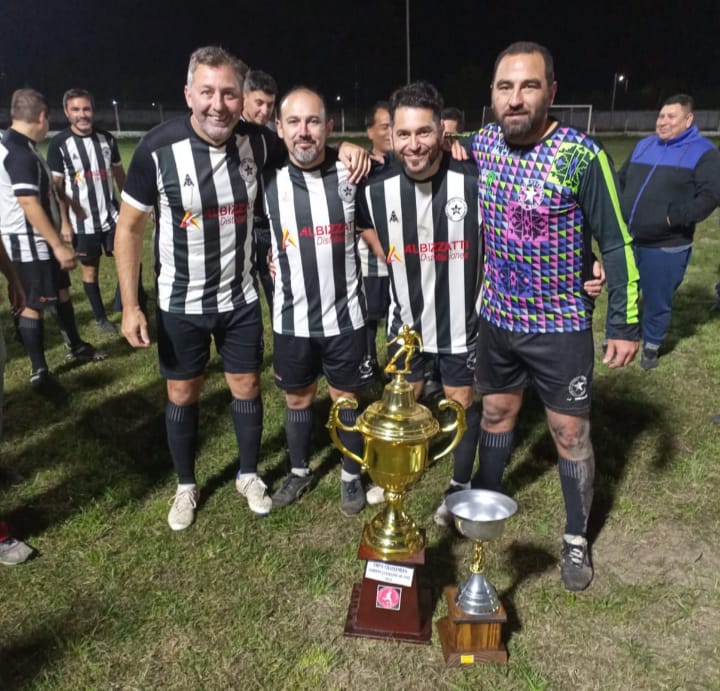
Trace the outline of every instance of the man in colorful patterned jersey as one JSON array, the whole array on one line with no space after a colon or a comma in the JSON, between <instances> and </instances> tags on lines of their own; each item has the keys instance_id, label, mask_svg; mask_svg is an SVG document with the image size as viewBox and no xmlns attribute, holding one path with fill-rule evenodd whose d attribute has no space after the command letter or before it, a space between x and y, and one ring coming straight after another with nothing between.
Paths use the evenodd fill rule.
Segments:
<instances>
[{"instance_id":1,"label":"man in colorful patterned jersey","mask_svg":"<svg viewBox=\"0 0 720 691\"><path fill-rule=\"evenodd\" d=\"M498 491L511 449L513 431L527 384L534 383L544 404L551 433L557 449L566 514L561 577L568 590L582 590L588 586L594 574L587 544L587 523L592 499L595 462L591 443L589 419L593 365L592 302L583 290L583 280L592 274L591 236L597 239L608 277L607 349L603 361L613 368L630 364L638 349L637 275L627 230L619 210L614 172L606 154L584 134L551 120L549 110L556 92L551 54L544 47L526 42L511 45L498 56L492 87L492 104L497 121L461 141L477 163L485 250L477 355L476 384L483 397L478 485Z\"/></svg>"},{"instance_id":2,"label":"man in colorful patterned jersey","mask_svg":"<svg viewBox=\"0 0 720 691\"><path fill-rule=\"evenodd\" d=\"M332 127L322 97L311 89L297 88L286 94L280 105L277 128L288 149L289 160L285 166L264 176L266 211L270 221L273 259L276 270L273 320L275 377L277 385L286 392L286 430L291 469L282 486L273 496L273 507L287 506L312 487L313 479L309 464L314 402L318 376L325 374L331 399L352 398L361 386L360 368L365 350L365 304L355 239L355 185L348 181L348 172L333 150L325 146ZM341 510L346 515L357 514L366 502L358 463L344 456L341 473ZM362 455L363 442L359 433L339 430L344 445L357 455ZM340 413L340 421L349 428L355 425L357 410L343 409Z\"/></svg>"},{"instance_id":3,"label":"man in colorful patterned jersey","mask_svg":"<svg viewBox=\"0 0 720 691\"><path fill-rule=\"evenodd\" d=\"M262 360L262 323L252 256L252 212L257 190L257 176L278 140L267 129L241 121L243 79L248 68L238 59L216 46L197 49L191 56L185 93L191 116L167 121L147 134L139 144L128 171L117 228L115 254L123 302L122 332L133 347L150 347L146 317L138 305L137 286L144 231L151 210L155 209L155 245L158 293L158 350L161 372L167 379L166 425L169 449L178 478L178 489L167 520L172 530L183 530L193 523L199 493L195 473L199 398L210 353L210 342L214 339L232 396L231 413L240 453L236 487L256 515L268 514L272 504L266 486L257 474L263 415L258 373Z\"/></svg>"},{"instance_id":4,"label":"man in colorful patterned jersey","mask_svg":"<svg viewBox=\"0 0 720 691\"><path fill-rule=\"evenodd\" d=\"M112 256L114 236L118 207L114 192L114 182L122 191L125 175L116 140L109 132L93 127L94 106L91 94L84 89L69 89L63 96L64 112L71 126L56 135L49 143L47 157L60 198L68 201L69 225L63 224L62 232L65 240L74 244L82 269L83 287L91 306L99 333L116 333L116 328L107 318L98 282L100 255Z\"/></svg>"},{"instance_id":5,"label":"man in colorful patterned jersey","mask_svg":"<svg viewBox=\"0 0 720 691\"><path fill-rule=\"evenodd\" d=\"M107 355L80 339L69 290L70 280L67 270L75 267L75 254L71 247L64 243L60 234L61 214L48 166L37 152L36 144L45 139L49 126L47 103L41 94L31 89L19 89L12 95L11 108L12 126L4 133L0 147L0 217L2 221L2 239L25 291L26 303L18 318L18 331L31 362L31 386L49 392L54 388L44 351L44 312L48 308L57 320L68 349L66 357L70 360L97 361L105 359Z\"/></svg>"},{"instance_id":6,"label":"man in colorful patterned jersey","mask_svg":"<svg viewBox=\"0 0 720 691\"><path fill-rule=\"evenodd\" d=\"M367 229L362 235L387 264L390 278L390 306L388 314L388 341L397 337L403 324L409 324L422 338L425 351L414 354L407 379L412 383L417 399L423 391L425 370L438 364L445 396L459 402L465 409L468 429L454 453L453 475L446 495L470 486L479 434L480 413L473 394L480 272L480 238L476 168L470 161L458 162L442 150L443 130L441 123L442 100L435 87L426 82L417 82L395 91L390 100L394 156L373 173L361 189L358 204L358 228ZM435 522L446 527L453 520L443 501L435 513ZM390 346L388 356L397 348Z\"/></svg>"}]
</instances>

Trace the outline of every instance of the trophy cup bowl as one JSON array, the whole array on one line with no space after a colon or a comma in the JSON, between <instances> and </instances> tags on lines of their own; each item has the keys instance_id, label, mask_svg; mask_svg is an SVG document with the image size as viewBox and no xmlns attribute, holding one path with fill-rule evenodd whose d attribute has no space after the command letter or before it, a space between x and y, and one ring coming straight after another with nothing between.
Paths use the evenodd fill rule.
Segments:
<instances>
[{"instance_id":1,"label":"trophy cup bowl","mask_svg":"<svg viewBox=\"0 0 720 691\"><path fill-rule=\"evenodd\" d=\"M475 542L475 553L470 576L458 586L456 604L465 612L475 615L496 612L500 603L496 590L483 573L484 551L484 543L496 539L502 534L506 520L517 511L517 502L501 493L487 490L469 489L454 493L446 498L446 506L453 516L456 528L464 536Z\"/></svg>"}]
</instances>

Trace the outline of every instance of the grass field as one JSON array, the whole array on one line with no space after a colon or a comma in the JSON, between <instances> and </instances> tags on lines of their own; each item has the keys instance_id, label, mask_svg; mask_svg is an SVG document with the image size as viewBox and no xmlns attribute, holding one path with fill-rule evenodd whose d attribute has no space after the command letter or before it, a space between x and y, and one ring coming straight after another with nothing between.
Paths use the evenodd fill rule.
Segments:
<instances>
[{"instance_id":1,"label":"grass field","mask_svg":"<svg viewBox=\"0 0 720 691\"><path fill-rule=\"evenodd\" d=\"M720 689L720 554L717 547L720 432L708 419L720 409L719 317L710 313L720 257L717 214L698 229L693 259L676 301L667 350L657 370L644 373L637 364L619 372L597 365L592 422L597 462L596 498L591 519L596 577L589 591L573 596L561 586L557 561L564 514L552 445L537 398L528 394L505 486L521 507L501 539L489 549L487 571L508 610L509 664L446 670L436 632L430 647L344 638L343 627L351 588L362 572L355 555L362 526L374 513L369 508L353 519L339 512L339 460L323 429L329 407L324 393L317 405L314 466L321 481L300 503L258 520L233 488L236 446L229 415L229 398L216 357L210 365L201 411L198 469L203 492L196 525L180 534L170 532L165 519L175 483L164 441L164 384L157 371L155 350L134 353L121 338L97 337L77 270L74 275L76 311L84 338L101 343L112 355L105 362L79 367L64 366L61 339L50 319L46 329L49 362L68 393L67 400L45 400L29 389L29 364L13 335L6 305L1 314L8 346L4 437L0 446L0 464L24 474L23 485L0 488L1 511L40 554L26 565L0 569L0 689L468 689ZM436 620L446 613L441 589L467 574L471 545L433 525L432 514L448 480L451 460L446 458L431 467L406 502L409 511L428 532L426 582L433 587ZM271 334L268 328L262 379L265 409L262 473L274 489L286 471L283 404L271 372ZM613 138L606 143L618 166L632 147L632 142ZM104 260L101 272L106 303L114 290L113 264ZM595 332L600 343L605 300L601 297Z\"/></svg>"}]
</instances>

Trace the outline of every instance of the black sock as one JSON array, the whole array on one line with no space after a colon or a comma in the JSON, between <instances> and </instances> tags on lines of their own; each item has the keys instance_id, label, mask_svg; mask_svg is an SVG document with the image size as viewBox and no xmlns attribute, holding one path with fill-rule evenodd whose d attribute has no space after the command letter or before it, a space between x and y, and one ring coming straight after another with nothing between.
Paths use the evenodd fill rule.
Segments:
<instances>
[{"instance_id":1,"label":"black sock","mask_svg":"<svg viewBox=\"0 0 720 691\"><path fill-rule=\"evenodd\" d=\"M166 408L166 429L168 446L174 467L178 477L178 484L196 484L195 473L195 458L198 430L198 402L185 406L180 406L168 401Z\"/></svg>"},{"instance_id":2,"label":"black sock","mask_svg":"<svg viewBox=\"0 0 720 691\"><path fill-rule=\"evenodd\" d=\"M83 287L94 315L96 321L105 321L107 317L101 296L99 285L98 283L87 282L83 281Z\"/></svg>"},{"instance_id":3,"label":"black sock","mask_svg":"<svg viewBox=\"0 0 720 691\"><path fill-rule=\"evenodd\" d=\"M241 473L256 473L260 450L262 433L263 413L262 400L259 396L253 399L239 399L233 398L231 405L231 413L239 451L239 468Z\"/></svg>"},{"instance_id":4,"label":"black sock","mask_svg":"<svg viewBox=\"0 0 720 691\"><path fill-rule=\"evenodd\" d=\"M364 447L364 441L362 435L358 432L349 432L338 428L338 436L340 440L347 449L358 456L362 458ZM351 427L356 424L358 413L357 409L343 408L339 410L338 419L345 425ZM360 475L362 468L358 462L343 455L342 466L342 470L352 475Z\"/></svg>"},{"instance_id":5,"label":"black sock","mask_svg":"<svg viewBox=\"0 0 720 691\"><path fill-rule=\"evenodd\" d=\"M474 403L465 410L467 429L454 452L453 480L457 483L462 484L466 484L470 482L474 465L480 431L480 410L478 404Z\"/></svg>"},{"instance_id":6,"label":"black sock","mask_svg":"<svg viewBox=\"0 0 720 691\"><path fill-rule=\"evenodd\" d=\"M572 461L562 458L558 458L558 467L565 506L566 512L566 522L565 533L571 535L586 536L588 519L593 497L593 491L595 467L594 454L587 459L580 461Z\"/></svg>"},{"instance_id":7,"label":"black sock","mask_svg":"<svg viewBox=\"0 0 720 691\"><path fill-rule=\"evenodd\" d=\"M44 350L44 324L42 319L35 319L23 316L20 316L18 320L18 329L22 342L31 362L31 367L34 372L40 369L49 370L45 357Z\"/></svg>"},{"instance_id":8,"label":"black sock","mask_svg":"<svg viewBox=\"0 0 720 691\"><path fill-rule=\"evenodd\" d=\"M66 343L72 348L77 347L82 342L78 332L72 301L70 300L64 302L57 302L55 313L61 332Z\"/></svg>"},{"instance_id":9,"label":"black sock","mask_svg":"<svg viewBox=\"0 0 720 691\"><path fill-rule=\"evenodd\" d=\"M513 435L513 430L502 433L492 433L481 429L479 444L479 467L472 483L473 487L497 491L502 491L502 479L505 467L512 451Z\"/></svg>"},{"instance_id":10,"label":"black sock","mask_svg":"<svg viewBox=\"0 0 720 691\"><path fill-rule=\"evenodd\" d=\"M377 361L377 347L376 343L378 323L377 320L368 320L366 323L366 354L370 356L373 360Z\"/></svg>"},{"instance_id":11,"label":"black sock","mask_svg":"<svg viewBox=\"0 0 720 691\"><path fill-rule=\"evenodd\" d=\"M286 435L291 464L292 469L306 469L309 464L310 443L312 434L313 416L313 411L312 406L304 409L292 409L286 408Z\"/></svg>"}]
</instances>

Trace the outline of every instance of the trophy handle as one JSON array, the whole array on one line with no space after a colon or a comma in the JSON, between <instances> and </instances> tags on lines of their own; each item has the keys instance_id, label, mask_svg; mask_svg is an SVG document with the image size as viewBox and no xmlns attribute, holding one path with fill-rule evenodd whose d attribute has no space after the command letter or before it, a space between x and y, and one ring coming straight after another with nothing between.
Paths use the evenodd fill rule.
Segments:
<instances>
[{"instance_id":1,"label":"trophy handle","mask_svg":"<svg viewBox=\"0 0 720 691\"><path fill-rule=\"evenodd\" d=\"M441 428L441 432L450 432L455 431L455 435L447 447L433 456L433 462L444 456L454 449L459 443L467 428L465 411L461 404L456 401L448 399L442 399L437 406L442 411L448 408L453 408L455 412L455 421Z\"/></svg>"},{"instance_id":2,"label":"trophy handle","mask_svg":"<svg viewBox=\"0 0 720 691\"><path fill-rule=\"evenodd\" d=\"M331 439L335 446L345 455L358 463L362 466L365 466L364 460L360 457L347 449L340 439L338 433L338 428L348 432L359 432L357 425L350 427L342 423L339 417L340 410L344 408L357 409L358 403L357 399L352 399L341 397L332 405L326 427L328 428Z\"/></svg>"}]
</instances>

